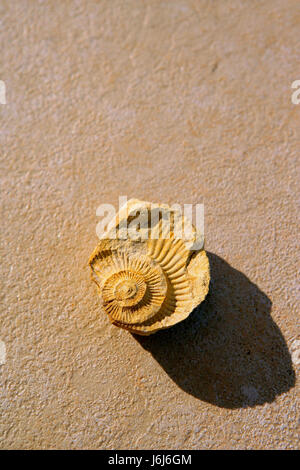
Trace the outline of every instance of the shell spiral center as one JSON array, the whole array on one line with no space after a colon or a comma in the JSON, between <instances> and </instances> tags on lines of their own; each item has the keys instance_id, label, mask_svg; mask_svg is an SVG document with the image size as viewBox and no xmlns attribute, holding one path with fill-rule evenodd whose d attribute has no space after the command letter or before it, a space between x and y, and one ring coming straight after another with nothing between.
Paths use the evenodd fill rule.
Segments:
<instances>
[{"instance_id":1,"label":"shell spiral center","mask_svg":"<svg viewBox=\"0 0 300 470\"><path fill-rule=\"evenodd\" d=\"M161 267L153 260L149 257L144 255L128 257L126 253L116 250L104 254L104 260L102 260L101 267L97 272L103 279L101 286L103 306L112 321L124 324L137 324L147 321L156 315L165 299L167 292L167 281Z\"/></svg>"},{"instance_id":2,"label":"shell spiral center","mask_svg":"<svg viewBox=\"0 0 300 470\"><path fill-rule=\"evenodd\" d=\"M126 281L122 281L116 285L115 292L115 296L117 300L126 300L131 298L135 296L138 290L138 288L137 284L133 281L129 280L124 280Z\"/></svg>"},{"instance_id":3,"label":"shell spiral center","mask_svg":"<svg viewBox=\"0 0 300 470\"><path fill-rule=\"evenodd\" d=\"M120 307L131 307L138 304L143 298L145 294L147 286L143 277L143 276L136 272L132 271L124 271L126 270L115 273L107 279L104 285L103 292L103 296L105 301L109 303L113 301L117 302Z\"/></svg>"}]
</instances>

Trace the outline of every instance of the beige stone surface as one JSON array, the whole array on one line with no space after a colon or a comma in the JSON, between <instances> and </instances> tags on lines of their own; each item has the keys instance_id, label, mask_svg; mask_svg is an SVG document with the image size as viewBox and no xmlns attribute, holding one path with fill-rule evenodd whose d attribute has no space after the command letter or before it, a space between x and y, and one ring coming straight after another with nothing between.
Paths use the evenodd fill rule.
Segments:
<instances>
[{"instance_id":1,"label":"beige stone surface","mask_svg":"<svg viewBox=\"0 0 300 470\"><path fill-rule=\"evenodd\" d=\"M1 273L0 448L67 449L95 448L244 449L299 448L299 420L297 371L299 367L299 346L297 282L297 202L299 178L299 129L300 107L291 103L291 83L299 77L299 45L300 5L298 0L237 1L157 0L49 1L1 0L0 5L1 31L0 79L6 83L6 105L0 104L1 134ZM141 339L113 326L101 315L86 262L96 243L96 208L103 202L117 205L119 195L166 203L205 203L205 243L210 257L212 283L206 301L187 320L170 329Z\"/></svg>"}]
</instances>

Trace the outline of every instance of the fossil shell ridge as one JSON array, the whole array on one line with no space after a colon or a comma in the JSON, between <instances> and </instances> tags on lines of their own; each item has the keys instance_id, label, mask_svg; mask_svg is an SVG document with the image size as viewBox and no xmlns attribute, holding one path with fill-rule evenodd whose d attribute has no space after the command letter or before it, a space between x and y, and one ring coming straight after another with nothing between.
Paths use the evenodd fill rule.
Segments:
<instances>
[{"instance_id":1,"label":"fossil shell ridge","mask_svg":"<svg viewBox=\"0 0 300 470\"><path fill-rule=\"evenodd\" d=\"M209 288L209 264L207 256L203 248L199 250L190 250L186 240L175 238L174 234L175 228L173 224L167 238L161 235L161 221L151 228L150 237L143 237L143 223L139 223L139 236L136 240L120 238L120 228L123 220L131 220L134 215L142 210L151 215L154 209L164 210L165 214L177 216L171 220L181 221L182 217L166 205L152 204L137 200L129 200L125 207L121 209L115 220L111 223L110 228L118 228L116 238L109 238L102 239L92 254L89 261L92 272L92 278L97 286L102 306L104 310L113 324L137 334L146 335L152 334L161 329L169 327L185 319L198 304L204 300ZM193 240L201 235L192 226Z\"/></svg>"}]
</instances>

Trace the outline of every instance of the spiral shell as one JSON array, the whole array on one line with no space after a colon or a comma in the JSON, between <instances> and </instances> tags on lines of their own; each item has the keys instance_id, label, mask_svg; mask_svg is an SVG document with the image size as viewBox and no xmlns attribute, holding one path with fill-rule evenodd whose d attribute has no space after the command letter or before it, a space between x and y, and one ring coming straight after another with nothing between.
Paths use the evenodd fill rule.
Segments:
<instances>
[{"instance_id":1,"label":"spiral shell","mask_svg":"<svg viewBox=\"0 0 300 470\"><path fill-rule=\"evenodd\" d=\"M90 257L90 264L92 271L92 278L97 285L103 309L113 324L137 334L148 335L161 329L169 327L186 318L191 312L205 297L208 291L209 283L209 263L204 250L194 251L188 250L183 240L175 238L173 231L168 238L159 238L142 240L120 239L102 239ZM140 205L150 204L137 201ZM129 208L132 201L128 201Z\"/></svg>"}]
</instances>

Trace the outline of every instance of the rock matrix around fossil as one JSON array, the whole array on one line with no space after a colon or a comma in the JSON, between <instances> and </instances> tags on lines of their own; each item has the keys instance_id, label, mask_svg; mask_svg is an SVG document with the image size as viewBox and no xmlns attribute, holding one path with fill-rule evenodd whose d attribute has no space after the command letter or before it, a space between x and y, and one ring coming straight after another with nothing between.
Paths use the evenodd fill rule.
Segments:
<instances>
[{"instance_id":1,"label":"rock matrix around fossil","mask_svg":"<svg viewBox=\"0 0 300 470\"><path fill-rule=\"evenodd\" d=\"M185 319L199 303L203 301L209 289L209 262L203 247L203 234L197 232L195 228L179 211L167 206L131 199L110 222L105 235L100 241L90 258L89 262L92 272L92 279L96 283L102 307L113 324L136 334L149 335L161 329L167 328ZM183 231L185 227L184 236L178 237Z\"/></svg>"}]
</instances>

